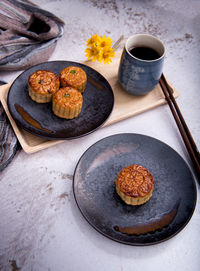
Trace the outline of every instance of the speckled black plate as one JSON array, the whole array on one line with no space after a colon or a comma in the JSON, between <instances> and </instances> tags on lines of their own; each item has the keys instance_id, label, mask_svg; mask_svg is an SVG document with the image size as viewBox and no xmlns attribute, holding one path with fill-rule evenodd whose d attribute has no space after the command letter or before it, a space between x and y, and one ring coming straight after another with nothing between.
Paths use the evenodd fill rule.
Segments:
<instances>
[{"instance_id":1,"label":"speckled black plate","mask_svg":"<svg viewBox=\"0 0 200 271\"><path fill-rule=\"evenodd\" d=\"M74 175L73 188L75 199L80 210L87 221L98 231L111 239L125 244L134 245L146 245L155 244L167 240L182 230L189 221L194 211L196 203L196 186L191 172L186 163L177 152L163 142L148 136L136 134L118 134L103 139L91 146L83 155L78 162ZM122 168L132 164L138 164L144 166L153 174L155 181L155 187L151 199L143 205L139 206L134 206L126 205L116 193L114 181ZM138 235L138 230L143 233Z\"/></svg>"},{"instance_id":2,"label":"speckled black plate","mask_svg":"<svg viewBox=\"0 0 200 271\"><path fill-rule=\"evenodd\" d=\"M86 65L69 61L54 61L50 62L46 62L32 67L20 74L13 83L10 89L7 102L10 113L17 124L29 132L38 136L50 139L71 139L86 135L94 131L102 125L103 125L110 115L112 111L114 103L114 98L112 89L108 82L100 73ZM87 79L88 77L86 88L83 94L83 105L81 113L77 118L70 120L65 120L54 115L51 108L51 103L39 104L33 101L28 94L28 86L27 84L29 75L39 69L50 70L59 75L60 71L65 67L70 65L81 67L87 74Z\"/></svg>"}]
</instances>

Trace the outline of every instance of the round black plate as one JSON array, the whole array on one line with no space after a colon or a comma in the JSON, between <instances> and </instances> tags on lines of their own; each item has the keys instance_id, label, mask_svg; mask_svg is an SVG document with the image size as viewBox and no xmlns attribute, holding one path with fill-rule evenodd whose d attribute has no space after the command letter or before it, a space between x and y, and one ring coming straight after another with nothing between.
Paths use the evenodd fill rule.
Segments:
<instances>
[{"instance_id":1,"label":"round black plate","mask_svg":"<svg viewBox=\"0 0 200 271\"><path fill-rule=\"evenodd\" d=\"M54 61L50 62L46 62L32 67L20 74L13 83L8 94L8 107L11 114L16 123L27 131L36 135L50 139L70 139L82 136L94 131L104 123L110 115L112 111L114 103L114 98L112 89L107 80L99 73L95 70L83 64L67 61ZM63 68L71 65L81 67L87 74L88 79L86 88L83 94L83 105L81 113L77 118L70 120L62 119L54 115L51 108L52 104L51 103L39 104L33 101L28 94L28 84L27 84L29 75L39 69L50 70L54 72L58 75Z\"/></svg>"},{"instance_id":2,"label":"round black plate","mask_svg":"<svg viewBox=\"0 0 200 271\"><path fill-rule=\"evenodd\" d=\"M196 186L193 177L189 168L179 154L166 144L158 140L148 136L136 134L118 134L103 139L94 144L83 154L78 163L74 175L73 188L75 199L80 210L87 221L98 231L111 239L125 244L134 245L148 245L158 243L166 240L172 237L180 231L189 221L194 211L196 203ZM146 203L140 206L131 206L124 203L116 193L114 181L122 168L132 164L138 164L144 166L153 174L155 181L155 187L151 199ZM168 215L173 215L173 220L160 229L150 231L139 235L122 233L118 228L137 227L144 227L150 223L160 223Z\"/></svg>"}]
</instances>

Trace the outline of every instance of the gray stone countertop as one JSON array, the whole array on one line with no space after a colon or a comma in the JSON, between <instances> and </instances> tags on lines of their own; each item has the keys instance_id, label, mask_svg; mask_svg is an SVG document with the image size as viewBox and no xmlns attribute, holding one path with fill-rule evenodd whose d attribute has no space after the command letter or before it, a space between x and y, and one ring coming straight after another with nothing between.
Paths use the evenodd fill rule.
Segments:
<instances>
[{"instance_id":1,"label":"gray stone countertop","mask_svg":"<svg viewBox=\"0 0 200 271\"><path fill-rule=\"evenodd\" d=\"M194 271L199 270L200 260L199 238L200 220L200 210L199 197L192 219L180 233L169 240L156 245L143 247L129 246L115 242L105 237L92 228L83 217L76 205L72 191L72 181L75 168L80 157L92 144L107 136L124 132L144 134L158 139L169 145L180 154L194 173L190 159L168 105L164 105L98 130L91 134L81 138L67 141L52 147L33 154L27 154L22 150L18 152L11 163L0 175L0 270L5 271L13 270L34 271L56 271L113 270L118 271L141 270L171 270ZM88 0L53 0L49 1L41 0L35 0L34 3L58 16L65 21L64 35L58 42L50 60L69 60L81 62L85 60L84 52L87 39L93 34L110 36L115 41L123 34L126 38L135 33L148 33L156 36L162 40L166 47L166 56L164 70L166 76L180 94L177 100L179 106L197 145L200 149L200 98L199 94L200 84L200 4L198 0L140 1L112 0L108 1ZM21 72L0 72L0 79L11 83ZM199 185L195 176L197 190L199 196Z\"/></svg>"}]
</instances>

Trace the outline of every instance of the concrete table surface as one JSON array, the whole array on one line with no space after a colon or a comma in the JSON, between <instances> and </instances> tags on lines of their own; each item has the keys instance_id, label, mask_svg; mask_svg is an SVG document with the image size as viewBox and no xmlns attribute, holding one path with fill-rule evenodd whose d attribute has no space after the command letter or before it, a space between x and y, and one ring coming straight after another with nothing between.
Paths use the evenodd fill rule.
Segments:
<instances>
[{"instance_id":1,"label":"concrete table surface","mask_svg":"<svg viewBox=\"0 0 200 271\"><path fill-rule=\"evenodd\" d=\"M124 132L145 134L156 138L166 143L179 153L188 164L194 173L190 159L168 106L164 105L154 109L104 128L82 138L67 141L52 147L30 155L26 154L23 150L19 151L6 169L0 173L0 270L5 271L13 270L34 271L54 271L113 270L117 271L140 270L171 270L194 271L199 270L200 260L199 238L200 220L200 209L199 198L192 219L180 233L171 239L157 245L140 247L124 245L113 241L103 236L91 227L82 216L75 202L72 191L72 178L77 163L82 154L95 142L107 136ZM196 0L187 1L183 0L170 1L154 0L149 1L113 0L108 1L88 0L53 0L49 1L41 0L35 0L34 3L58 16L65 21L64 35L58 42L50 60L69 60L81 62L85 60L84 52L87 39L93 34L110 36L115 42L122 34L126 37L136 33L147 33L155 35L165 43L166 49L166 56L164 68L164 73L180 94L177 101L199 149L200 147L200 98L199 94L200 84L199 72L200 68L200 2ZM0 79L11 83L21 72L0 72ZM197 191L199 196L199 185L194 175L197 185Z\"/></svg>"}]
</instances>

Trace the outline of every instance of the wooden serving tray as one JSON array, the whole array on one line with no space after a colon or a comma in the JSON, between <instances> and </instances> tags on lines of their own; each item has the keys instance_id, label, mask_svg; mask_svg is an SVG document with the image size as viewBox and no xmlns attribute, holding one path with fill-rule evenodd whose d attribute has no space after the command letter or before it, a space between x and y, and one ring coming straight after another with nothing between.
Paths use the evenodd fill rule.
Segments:
<instances>
[{"instance_id":1,"label":"wooden serving tray","mask_svg":"<svg viewBox=\"0 0 200 271\"><path fill-rule=\"evenodd\" d=\"M157 85L151 92L144 96L134 96L127 93L121 88L118 82L117 77L119 63L121 55L121 51L116 53L116 55L113 59L112 63L107 65L97 62L87 61L83 63L93 68L103 75L108 81L113 89L115 101L113 110L108 120L102 127L104 127L114 123L151 109L163 104L167 102L166 101L164 95L162 92L160 85ZM52 146L64 141L62 140L48 140L31 134L16 125L9 112L7 104L7 97L11 83L1 86L0 87L0 100L9 119L17 137L23 149L27 153L33 153ZM177 90L176 90L171 86L174 90L174 97L177 98L179 94Z\"/></svg>"}]
</instances>

